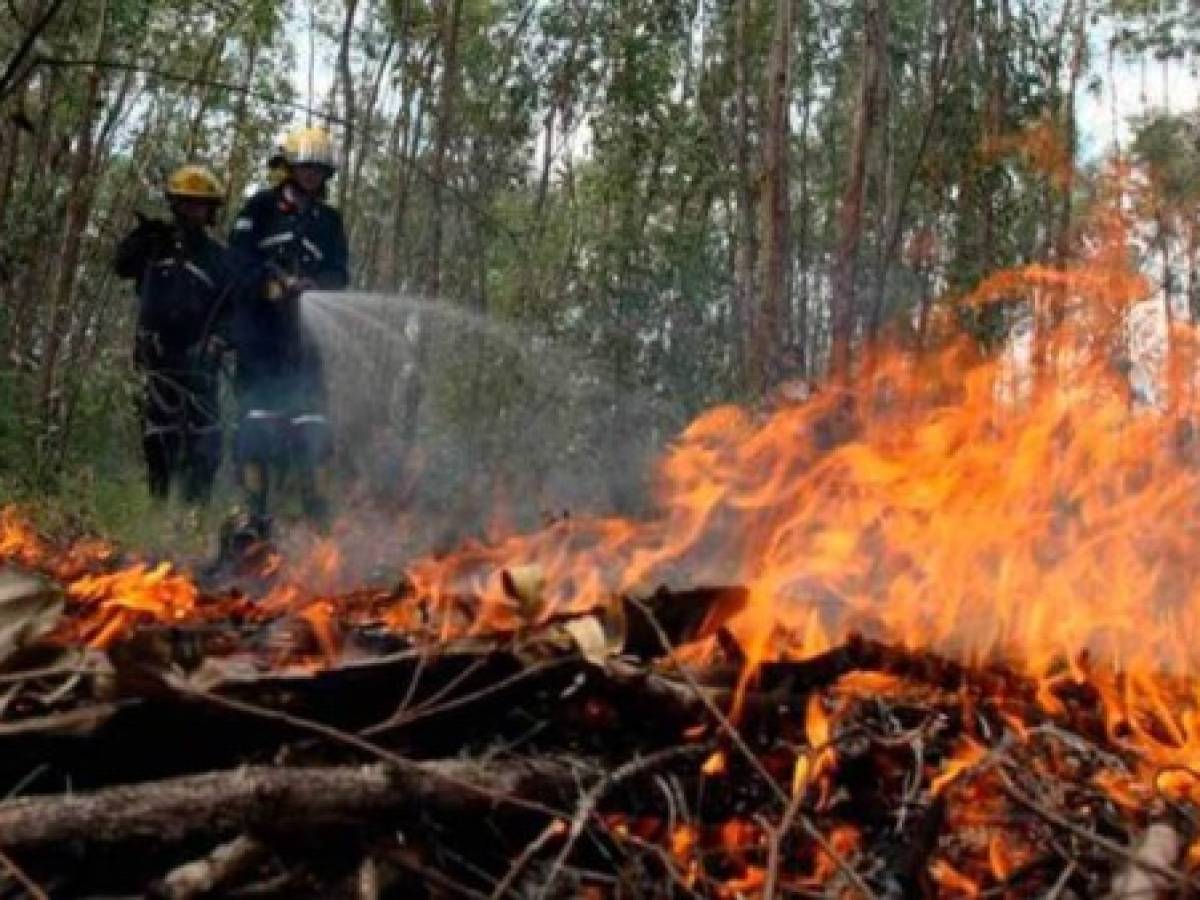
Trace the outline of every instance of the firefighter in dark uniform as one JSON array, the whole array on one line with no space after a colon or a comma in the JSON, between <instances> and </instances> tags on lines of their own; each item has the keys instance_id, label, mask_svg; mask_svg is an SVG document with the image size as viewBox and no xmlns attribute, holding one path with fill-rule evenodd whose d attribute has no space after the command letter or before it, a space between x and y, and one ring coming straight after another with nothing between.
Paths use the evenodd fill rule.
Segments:
<instances>
[{"instance_id":1,"label":"firefighter in dark uniform","mask_svg":"<svg viewBox=\"0 0 1200 900\"><path fill-rule=\"evenodd\" d=\"M155 499L166 500L174 479L181 480L185 500L193 505L207 502L220 461L222 437L218 411L219 331L213 328L214 315L224 302L233 280L226 248L207 233L225 194L222 185L208 169L188 164L169 175L165 192L174 220L170 222L138 216L139 224L117 247L114 268L118 275L135 280L139 301L134 357L146 380L142 407L143 443L150 493Z\"/></svg>"},{"instance_id":2,"label":"firefighter in dark uniform","mask_svg":"<svg viewBox=\"0 0 1200 900\"><path fill-rule=\"evenodd\" d=\"M250 516L240 527L265 539L269 532L268 503L272 474L284 466L299 473L304 514L319 525L328 520L328 466L332 453L332 440L325 412L325 388L320 355L301 318L301 297L306 290L338 290L348 285L348 249L341 215L322 200L325 182L335 171L332 143L327 131L308 127L288 135L284 148L288 174L281 183L254 195L237 215L230 238L230 249L258 275L255 289L239 294L232 321L232 336L237 355L236 387L241 414L235 447L240 481Z\"/></svg>"}]
</instances>

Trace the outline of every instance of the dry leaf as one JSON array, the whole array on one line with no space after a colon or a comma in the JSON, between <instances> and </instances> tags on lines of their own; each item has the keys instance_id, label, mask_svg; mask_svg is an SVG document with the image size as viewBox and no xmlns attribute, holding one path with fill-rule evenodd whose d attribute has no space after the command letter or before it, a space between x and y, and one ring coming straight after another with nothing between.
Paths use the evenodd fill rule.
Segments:
<instances>
[{"instance_id":1,"label":"dry leaf","mask_svg":"<svg viewBox=\"0 0 1200 900\"><path fill-rule=\"evenodd\" d=\"M528 622L535 621L543 610L546 578L540 566L532 564L505 568L501 574L501 582L506 595L515 602L522 618Z\"/></svg>"},{"instance_id":2,"label":"dry leaf","mask_svg":"<svg viewBox=\"0 0 1200 900\"><path fill-rule=\"evenodd\" d=\"M0 570L0 670L20 651L33 645L55 628L63 612L64 602L61 593L40 577L10 569Z\"/></svg>"}]
</instances>

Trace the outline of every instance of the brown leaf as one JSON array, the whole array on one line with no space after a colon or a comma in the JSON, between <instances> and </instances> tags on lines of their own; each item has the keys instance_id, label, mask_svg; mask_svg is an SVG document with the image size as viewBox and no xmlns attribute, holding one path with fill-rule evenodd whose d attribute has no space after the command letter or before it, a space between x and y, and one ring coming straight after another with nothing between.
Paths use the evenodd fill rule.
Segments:
<instances>
[{"instance_id":1,"label":"brown leaf","mask_svg":"<svg viewBox=\"0 0 1200 900\"><path fill-rule=\"evenodd\" d=\"M22 651L34 645L58 624L64 609L64 602L60 592L40 577L12 569L0 570L0 669L4 668Z\"/></svg>"}]
</instances>

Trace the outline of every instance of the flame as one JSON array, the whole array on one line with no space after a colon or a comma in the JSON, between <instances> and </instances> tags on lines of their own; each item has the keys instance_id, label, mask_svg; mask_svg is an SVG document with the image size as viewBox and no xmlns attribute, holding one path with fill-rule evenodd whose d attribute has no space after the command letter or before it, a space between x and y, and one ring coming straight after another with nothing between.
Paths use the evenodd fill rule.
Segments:
<instances>
[{"instance_id":1,"label":"flame","mask_svg":"<svg viewBox=\"0 0 1200 900\"><path fill-rule=\"evenodd\" d=\"M766 878L766 870L758 866L747 866L744 872L741 876L727 880L722 887L721 895L727 897L735 897L756 894L764 886Z\"/></svg>"},{"instance_id":2,"label":"flame","mask_svg":"<svg viewBox=\"0 0 1200 900\"><path fill-rule=\"evenodd\" d=\"M858 849L861 843L861 834L856 827L848 825L842 825L834 828L829 837L829 845L834 852L843 859L851 857ZM838 870L837 864L831 855L822 848L817 848L814 870L811 878L805 881L814 886L822 886L830 880Z\"/></svg>"},{"instance_id":3,"label":"flame","mask_svg":"<svg viewBox=\"0 0 1200 900\"><path fill-rule=\"evenodd\" d=\"M724 774L727 770L728 764L724 751L714 751L706 760L701 767L701 770L706 776L713 777Z\"/></svg>"},{"instance_id":4,"label":"flame","mask_svg":"<svg viewBox=\"0 0 1200 900\"><path fill-rule=\"evenodd\" d=\"M930 784L930 792L935 796L941 793L965 772L979 764L987 755L987 749L969 738L962 741L957 751L951 759L946 762L937 776L933 778Z\"/></svg>"},{"instance_id":5,"label":"flame","mask_svg":"<svg viewBox=\"0 0 1200 900\"><path fill-rule=\"evenodd\" d=\"M670 842L670 852L674 859L681 864L685 865L690 862L699 841L699 833L695 826L685 823L677 826L672 832Z\"/></svg>"},{"instance_id":6,"label":"flame","mask_svg":"<svg viewBox=\"0 0 1200 900\"><path fill-rule=\"evenodd\" d=\"M988 845L988 856L992 875L998 881L1005 881L1016 870L1027 861L1029 854L1025 849L1013 846L1003 832L996 832L991 835Z\"/></svg>"},{"instance_id":7,"label":"flame","mask_svg":"<svg viewBox=\"0 0 1200 900\"><path fill-rule=\"evenodd\" d=\"M975 881L957 870L948 862L944 859L939 858L929 865L929 874L945 892L944 896L974 898L980 896L980 887Z\"/></svg>"},{"instance_id":8,"label":"flame","mask_svg":"<svg viewBox=\"0 0 1200 900\"><path fill-rule=\"evenodd\" d=\"M68 586L68 596L82 603L95 605L98 618L91 624L94 631L90 643L94 646L105 646L133 620L140 616L167 623L187 621L196 610L198 591L190 579L175 572L168 563L162 563L152 569L141 563L111 574L80 577Z\"/></svg>"},{"instance_id":9,"label":"flame","mask_svg":"<svg viewBox=\"0 0 1200 900\"><path fill-rule=\"evenodd\" d=\"M645 521L576 515L531 534L498 535L441 557L416 560L405 573L409 589L383 612L390 625L432 639L522 628L555 615L609 608L616 596L641 596L660 583L741 584L748 601L724 626L745 658L738 698L766 660L808 660L858 633L976 664L998 661L1028 678L1033 709L1057 717L1085 696L1119 761L1106 760L1085 775L1123 809L1145 809L1153 800L1200 801L1200 534L1200 397L1196 376L1200 336L1180 321L1143 340L1152 287L1129 263L1137 255L1119 170L1113 170L1110 201L1079 235L1080 257L1054 266L1035 264L988 275L970 294L941 303L937 325L944 333L959 314L1001 304L1022 319L1008 345L985 356L971 340L943 340L922 354L880 350L856 377L768 413L726 405L705 412L680 433L654 472L656 513ZM10 510L0 511L0 558L51 571L66 582L86 640L103 646L143 621L183 622L208 615L190 579L167 566L141 563L99 575L87 570L110 554L101 544L59 553ZM960 832L987 832L961 854L935 858L928 872L948 896L977 896L989 881L1006 881L1028 857L1022 838L993 825L1007 810L1003 793L981 765L995 748L969 723L948 756L942 747L922 760L928 798L940 797ZM859 700L908 690L894 674L852 673L808 700L803 722L804 749L773 768L802 801L812 786L821 788L808 809L827 815L839 717ZM612 818L613 835L657 841L689 872L713 844L737 874L724 889L748 893L762 886L763 829L747 819L729 819L712 829ZM338 654L336 625L346 619L348 600L333 598L344 572L335 544L315 545L297 567L271 560L282 581L259 605L264 615L298 614L307 620L329 660ZM1005 695L971 697L962 692L963 722L991 714L1022 744L1038 739L1026 708ZM1022 152L1052 175L1061 165L1048 124L1013 142L997 141L986 153ZM833 848L852 852L862 837L850 827L830 837ZM718 750L702 766L709 777L727 772L729 760ZM719 645L710 638L680 651L692 663ZM812 851L814 879L829 879L833 860ZM1050 743L1046 770L1063 764Z\"/></svg>"}]
</instances>

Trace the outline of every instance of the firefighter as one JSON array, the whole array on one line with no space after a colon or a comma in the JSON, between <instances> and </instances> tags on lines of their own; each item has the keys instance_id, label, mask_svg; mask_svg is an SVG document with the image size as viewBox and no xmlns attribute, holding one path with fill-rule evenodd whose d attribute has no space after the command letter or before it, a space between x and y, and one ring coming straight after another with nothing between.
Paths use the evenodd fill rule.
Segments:
<instances>
[{"instance_id":1,"label":"firefighter","mask_svg":"<svg viewBox=\"0 0 1200 900\"><path fill-rule=\"evenodd\" d=\"M226 248L208 234L224 196L223 186L212 172L200 165L185 165L170 174L164 192L173 217L171 223L138 214L139 224L117 247L114 268L117 275L135 280L139 303L134 353L135 364L145 377L142 407L143 445L150 495L160 501L168 498L172 480L181 479L184 497L189 504L207 503L220 461L222 436L218 410L218 377L221 343L219 329L213 329L214 313L221 307L232 283Z\"/></svg>"},{"instance_id":2,"label":"firefighter","mask_svg":"<svg viewBox=\"0 0 1200 900\"><path fill-rule=\"evenodd\" d=\"M239 481L246 500L248 516L239 526L239 541L251 536L266 540L270 527L268 505L272 479L284 467L299 473L304 513L318 525L326 523L328 515L328 466L332 453L332 440L325 412L325 387L319 353L300 316L301 297L306 290L345 288L348 282L348 249L341 215L322 200L325 183L335 172L332 141L326 130L307 127L289 134L283 147L287 169L284 181L253 196L238 214L230 236L230 247L246 265L258 273L256 288L238 296L231 331L237 355L236 389L241 410L235 447Z\"/></svg>"}]
</instances>

